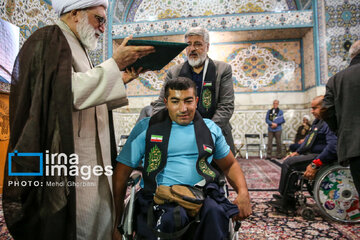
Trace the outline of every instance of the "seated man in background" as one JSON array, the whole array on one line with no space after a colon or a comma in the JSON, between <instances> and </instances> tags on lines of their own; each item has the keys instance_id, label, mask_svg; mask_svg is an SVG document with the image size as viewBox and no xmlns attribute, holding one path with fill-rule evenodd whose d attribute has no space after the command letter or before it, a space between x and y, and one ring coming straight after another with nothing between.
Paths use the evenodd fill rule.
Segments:
<instances>
[{"instance_id":1,"label":"seated man in background","mask_svg":"<svg viewBox=\"0 0 360 240\"><path fill-rule=\"evenodd\" d=\"M169 203L160 205L154 205L153 211L156 216L162 214L160 219L154 221L156 225L149 228L147 222L147 215L149 207L153 202L155 188L160 185L172 186L178 184L183 184L193 186L201 181L206 180L203 192L208 193L209 185L221 198L207 195L200 211L200 222L193 239L225 239L228 233L230 216L235 220L245 219L252 212L245 178L240 166L234 157L228 146L220 128L210 119L203 119L196 110L197 100L195 83L186 77L178 77L177 79L166 81L164 99L167 108L148 118L144 118L133 129L122 151L117 158L118 162L114 174L114 196L116 208L116 222L114 232L114 239L121 239L121 235L117 228L124 208L123 206L127 180L132 170L138 166L140 162L144 157L143 180L136 204L138 210L135 214L137 234L148 239L156 239L153 228L167 233L173 231L174 219L166 216L168 212L174 211L174 206ZM218 173L210 164L212 159L223 172L238 195L232 204L222 195L220 195L221 189L217 183ZM181 213L181 220L182 226L191 220L182 208Z\"/></svg>"},{"instance_id":2,"label":"seated man in background","mask_svg":"<svg viewBox=\"0 0 360 240\"><path fill-rule=\"evenodd\" d=\"M300 146L304 141L304 140L310 129L310 118L308 115L304 115L303 118L303 122L301 126L299 126L299 127L296 134L294 144L291 144L290 147L291 152L295 152Z\"/></svg>"},{"instance_id":3,"label":"seated man in background","mask_svg":"<svg viewBox=\"0 0 360 240\"><path fill-rule=\"evenodd\" d=\"M294 210L296 202L293 195L296 190L294 185L295 185L298 178L295 174L291 174L295 171L302 171L309 170L303 175L310 179L314 178L317 171L323 164L328 164L336 160L336 151L337 137L329 128L325 121L320 119L320 110L324 96L316 96L311 103L311 112L315 117L309 133L306 137L304 141L296 151L286 157L282 165L281 176L279 186L280 195L275 194L273 195L276 201L271 201L270 205L276 209L281 211Z\"/></svg>"}]
</instances>

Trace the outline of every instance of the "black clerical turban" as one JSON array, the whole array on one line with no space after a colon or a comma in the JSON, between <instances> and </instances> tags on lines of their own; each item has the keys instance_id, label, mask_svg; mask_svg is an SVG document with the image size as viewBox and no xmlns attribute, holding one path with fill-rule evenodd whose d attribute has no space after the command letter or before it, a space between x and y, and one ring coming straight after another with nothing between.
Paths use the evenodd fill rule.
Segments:
<instances>
[{"instance_id":1,"label":"black clerical turban","mask_svg":"<svg viewBox=\"0 0 360 240\"><path fill-rule=\"evenodd\" d=\"M91 7L102 6L104 6L106 10L108 6L108 0L52 0L52 5L55 11L58 15L59 16L72 10L79 9L83 9Z\"/></svg>"}]
</instances>

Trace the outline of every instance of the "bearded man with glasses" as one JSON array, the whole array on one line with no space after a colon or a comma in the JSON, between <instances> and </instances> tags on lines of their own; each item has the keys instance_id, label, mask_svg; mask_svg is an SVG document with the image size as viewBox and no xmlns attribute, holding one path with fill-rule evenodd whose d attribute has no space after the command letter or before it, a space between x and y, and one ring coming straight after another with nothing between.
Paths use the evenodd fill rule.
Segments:
<instances>
[{"instance_id":1,"label":"bearded man with glasses","mask_svg":"<svg viewBox=\"0 0 360 240\"><path fill-rule=\"evenodd\" d=\"M209 50L209 34L208 30L202 27L190 28L185 34L185 42L189 44L186 50L187 59L184 63L171 67L167 74L165 82L171 79L175 79L179 76L189 78L195 82L197 87L197 96L199 96L199 100L197 105L197 109L203 118L207 118L212 120L221 128L227 143L230 147L231 151L235 156L235 149L233 137L231 132L232 128L229 122L234 110L234 94L231 65L221 61L210 59L207 54ZM153 109L153 114L166 107L163 101L164 95L164 88L163 88L158 99L152 103Z\"/></svg>"},{"instance_id":2,"label":"bearded man with glasses","mask_svg":"<svg viewBox=\"0 0 360 240\"><path fill-rule=\"evenodd\" d=\"M135 60L155 51L151 46L126 46L128 37L114 51L113 56L94 68L87 51L96 48L98 40L105 31L107 0L52 0L52 4L60 19L55 25L42 28L35 32L24 44L15 63L10 99L10 115L11 133L8 153L17 152L48 154L55 157L56 162L61 159L55 155L76 156L77 163L63 162L59 165L53 162L45 163L68 169L52 174L45 172L40 176L22 176L14 177L6 171L4 188L3 205L6 222L12 236L16 239L64 239L68 240L83 239L111 239L114 220L114 205L112 195L111 161L111 146L116 146L111 138L112 114L109 110L127 104L125 84L136 78L142 69L127 69ZM32 157L11 161L9 172L28 173L39 171L39 161ZM31 186L15 187L7 184L14 180L24 180L28 182L42 182L36 187ZM70 169L78 169L77 173L68 171Z\"/></svg>"}]
</instances>

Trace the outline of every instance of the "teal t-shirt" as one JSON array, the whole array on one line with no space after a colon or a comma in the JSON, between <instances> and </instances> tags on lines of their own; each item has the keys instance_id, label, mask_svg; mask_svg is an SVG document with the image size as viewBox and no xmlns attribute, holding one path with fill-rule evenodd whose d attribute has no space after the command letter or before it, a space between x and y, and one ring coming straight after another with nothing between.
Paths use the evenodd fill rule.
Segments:
<instances>
[{"instance_id":1,"label":"teal t-shirt","mask_svg":"<svg viewBox=\"0 0 360 240\"><path fill-rule=\"evenodd\" d=\"M196 164L198 153L193 122L186 126L182 126L172 121L172 127L168 147L168 156L167 163L163 171L158 174L157 179L158 185L165 185L170 186L176 184L181 184L194 185L204 178L196 172ZM136 124L122 150L118 156L117 161L133 168L138 167L145 154L145 140L150 118L145 118ZM229 153L230 149L226 142L221 130L211 119L203 119L211 133L215 146L215 153L207 159L210 163L213 157L215 159L220 159L226 157Z\"/></svg>"}]
</instances>

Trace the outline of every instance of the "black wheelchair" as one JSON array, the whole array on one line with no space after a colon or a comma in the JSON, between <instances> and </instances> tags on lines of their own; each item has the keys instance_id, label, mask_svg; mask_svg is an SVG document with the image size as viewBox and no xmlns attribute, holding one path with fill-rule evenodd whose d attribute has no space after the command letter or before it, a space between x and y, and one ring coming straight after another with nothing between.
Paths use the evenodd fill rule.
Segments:
<instances>
[{"instance_id":1,"label":"black wheelchair","mask_svg":"<svg viewBox=\"0 0 360 240\"><path fill-rule=\"evenodd\" d=\"M296 213L300 215L305 219L312 220L315 218L315 210L317 206L318 211L324 218L343 223L360 223L360 209L359 196L353 182L349 167L340 166L339 164L333 164L328 166L325 166L318 171L314 180L310 181L304 179L303 172L294 172L291 174L296 174L298 178L295 189L297 189L294 194L294 198L296 199L296 207L297 205ZM306 200L312 197L316 204L311 204ZM306 195L306 191L310 193L310 195Z\"/></svg>"},{"instance_id":2,"label":"black wheelchair","mask_svg":"<svg viewBox=\"0 0 360 240\"><path fill-rule=\"evenodd\" d=\"M125 202L125 207L123 215L121 219L120 225L118 227L122 235L122 240L139 240L136 235L134 227L134 213L135 209L134 209L136 197L137 189L137 185L141 179L141 172L134 172L130 177L127 183L128 188L130 188L130 193ZM230 218L229 229L229 240L236 240L239 238L238 233L239 227L240 229L241 223L239 222L233 222ZM186 239L191 239L192 233L196 228L196 221L184 234L186 237ZM159 240L166 239L170 239L168 238L158 238ZM228 196L228 190L226 189L226 193ZM225 183L224 187L227 188Z\"/></svg>"}]
</instances>

